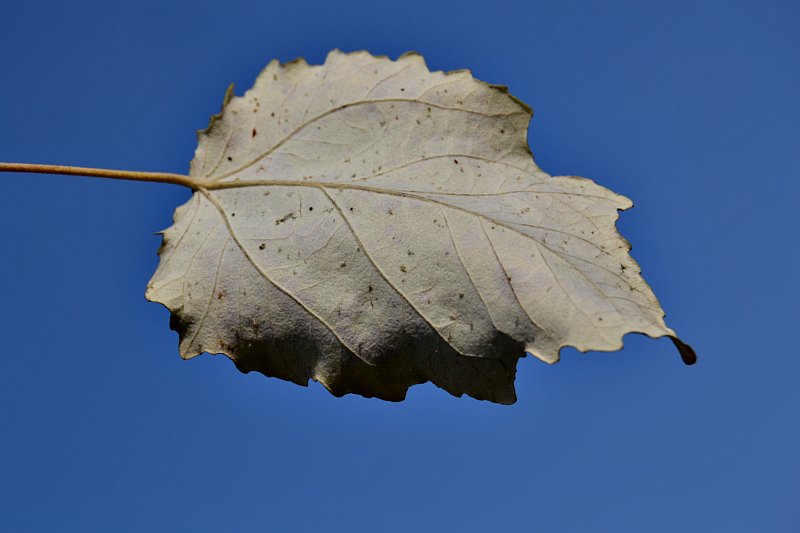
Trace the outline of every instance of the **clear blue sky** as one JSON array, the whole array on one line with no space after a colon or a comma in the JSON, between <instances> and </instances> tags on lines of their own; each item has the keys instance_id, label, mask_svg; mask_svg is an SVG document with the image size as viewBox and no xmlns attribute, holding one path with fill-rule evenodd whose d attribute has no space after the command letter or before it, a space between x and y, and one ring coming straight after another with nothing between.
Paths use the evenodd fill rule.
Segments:
<instances>
[{"instance_id":1,"label":"clear blue sky","mask_svg":"<svg viewBox=\"0 0 800 533\"><path fill-rule=\"evenodd\" d=\"M798 331L800 114L800 3L785 1L673 2L282 2L31 2L5 2L0 37L0 159L186 173L195 145L194 131L205 126L230 81L244 91L269 59L303 57L318 64L333 47L396 56L409 49L420 51L433 69L469 68L481 79L504 85L535 109L529 140L539 165L550 173L583 175L633 199L637 206L624 214L619 225L667 313L667 323L696 348L700 362L685 368L669 342L629 336L624 350L613 354L568 352L553 368L529 358L519 362L516 405L508 407L452 397L429 384L412 388L406 402L396 404L356 397L334 398L317 384L304 388L258 375L242 375L221 355L181 361L165 308L145 301L143 291L157 263L158 235L189 192L173 186L33 175L3 175L0 278L3 282L0 371L0 531L648 531L800 532L800 359L794 334Z\"/></svg>"}]
</instances>

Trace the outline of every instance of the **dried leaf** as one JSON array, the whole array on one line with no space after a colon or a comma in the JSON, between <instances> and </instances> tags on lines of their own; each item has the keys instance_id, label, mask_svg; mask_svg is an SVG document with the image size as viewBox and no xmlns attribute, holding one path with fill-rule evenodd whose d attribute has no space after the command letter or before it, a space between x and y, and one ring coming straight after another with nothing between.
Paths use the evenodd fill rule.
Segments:
<instances>
[{"instance_id":1,"label":"dried leaf","mask_svg":"<svg viewBox=\"0 0 800 533\"><path fill-rule=\"evenodd\" d=\"M526 351L551 364L558 360L560 348L571 345L580 350L620 350L623 335L630 332L672 337L688 364L695 356L663 322L663 310L628 253L630 246L616 231L617 214L632 202L584 178L546 175L534 162L525 137L532 111L503 88L475 80L468 71L429 72L419 54L407 54L395 61L361 52L346 54L334 50L322 66L308 66L302 59L286 64L270 63L243 97L227 95L222 111L202 133L190 173L197 192L175 212L175 224L165 232L160 264L146 295L170 309L184 359L205 352L227 354L244 373L252 370L305 385L311 377L337 395L351 393L402 401L409 386L429 380L451 393L504 403L515 402L514 381L516 362Z\"/></svg>"}]
</instances>

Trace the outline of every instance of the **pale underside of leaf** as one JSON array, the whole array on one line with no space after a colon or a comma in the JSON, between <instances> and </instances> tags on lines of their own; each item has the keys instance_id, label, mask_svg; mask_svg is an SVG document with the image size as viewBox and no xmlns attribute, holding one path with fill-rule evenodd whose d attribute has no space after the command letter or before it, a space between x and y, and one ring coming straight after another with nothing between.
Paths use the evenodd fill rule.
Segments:
<instances>
[{"instance_id":1,"label":"pale underside of leaf","mask_svg":"<svg viewBox=\"0 0 800 533\"><path fill-rule=\"evenodd\" d=\"M146 295L171 309L183 358L206 352L227 354L242 371L255 370L302 384L313 378L338 395L351 392L393 400L403 399L409 386L429 380L452 393L511 404L515 398L513 383L517 359L528 352L547 362L556 362L564 345L586 350L618 350L628 332L675 338L663 322L663 312L615 226L619 210L630 207L631 201L580 177L551 177L535 166L525 137L532 112L502 88L477 81L467 72L429 72L420 56L411 53L395 61L361 52L349 54L334 51L322 66L271 62L245 95L231 98L200 137L190 173L198 189L189 202L176 210L174 226L165 231L160 264Z\"/></svg>"}]
</instances>

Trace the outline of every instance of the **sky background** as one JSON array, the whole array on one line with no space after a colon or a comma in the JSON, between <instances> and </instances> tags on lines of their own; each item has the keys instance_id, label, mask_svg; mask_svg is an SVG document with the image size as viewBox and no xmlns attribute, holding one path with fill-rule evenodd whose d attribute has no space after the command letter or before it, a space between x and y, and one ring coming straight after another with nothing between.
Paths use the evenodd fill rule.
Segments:
<instances>
[{"instance_id":1,"label":"sky background","mask_svg":"<svg viewBox=\"0 0 800 533\"><path fill-rule=\"evenodd\" d=\"M271 58L321 63L329 49L364 50L393 57L417 49L433 70L471 69L477 78L502 85L535 109L529 139L538 164L551 174L580 174L633 199L637 207L623 214L619 225L675 330L698 351L699 364L686 368L669 342L628 335L622 352L581 354L567 349L554 367L528 357L518 363L517 404L506 407L452 396L429 384L413 387L404 403L332 396L317 383L305 388L256 374L242 375L221 355L181 361L165 308L145 301L143 291L157 264L158 235L190 193L178 186L5 173L0 197L3 295L0 311L0 531L661 531L800 532L800 359L797 344L800 253L798 230L800 147L800 3L785 1L557 2L224 2L108 1L4 2L0 43L0 160L186 173L195 147L195 130L204 127L232 81L241 95Z\"/></svg>"}]
</instances>

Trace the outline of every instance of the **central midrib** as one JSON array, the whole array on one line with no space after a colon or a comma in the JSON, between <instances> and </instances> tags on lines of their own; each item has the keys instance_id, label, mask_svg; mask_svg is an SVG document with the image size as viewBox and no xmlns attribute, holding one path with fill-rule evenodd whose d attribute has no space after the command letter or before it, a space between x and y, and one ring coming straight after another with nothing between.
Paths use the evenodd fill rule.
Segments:
<instances>
[{"instance_id":1,"label":"central midrib","mask_svg":"<svg viewBox=\"0 0 800 533\"><path fill-rule=\"evenodd\" d=\"M327 196L326 189L355 190L401 197L433 204L462 212L500 226L520 235L552 253L562 257L567 256L589 263L613 275L624 283L630 286L627 281L616 273L600 265L589 261L585 258L554 249L544 242L515 227L512 223L496 219L488 215L456 205L443 202L420 195L425 193L386 189L348 183L311 181L303 182L291 180L261 180L257 181L241 181L217 183L211 183L200 187L210 195L210 190L217 190L248 187L269 186L282 186L311 188L322 190ZM587 243L602 254L614 258L611 253L589 240L564 230L529 224L526 225L544 231L550 231L562 234ZM572 265L579 274L594 285L593 281L583 270ZM433 192L426 194L438 194Z\"/></svg>"},{"instance_id":2,"label":"central midrib","mask_svg":"<svg viewBox=\"0 0 800 533\"><path fill-rule=\"evenodd\" d=\"M556 253L560 253L551 249L544 243L516 227L513 223L501 220L479 212L424 196L424 194L439 194L435 192L397 190L358 185L350 183L311 181L304 182L293 180L255 180L251 181L241 181L202 183L197 183L201 188L209 191L227 189L251 187L266 187L270 186L314 188L324 190L353 190L412 199L450 208L485 220L519 234L538 243ZM594 242L574 234L554 228L530 224L523 225L545 231L550 231L566 235L584 242L595 248L605 255L612 255ZM509 191L523 193L528 191L519 190L521 191Z\"/></svg>"}]
</instances>

